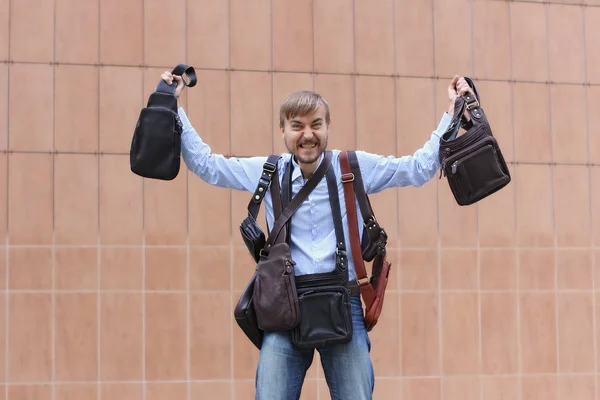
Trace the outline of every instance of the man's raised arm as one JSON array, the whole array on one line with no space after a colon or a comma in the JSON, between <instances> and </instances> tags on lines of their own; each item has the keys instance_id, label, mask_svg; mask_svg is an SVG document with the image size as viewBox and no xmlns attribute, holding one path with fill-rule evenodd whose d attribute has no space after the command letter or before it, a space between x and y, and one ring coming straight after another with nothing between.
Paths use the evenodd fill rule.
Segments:
<instances>
[{"instance_id":1,"label":"man's raised arm","mask_svg":"<svg viewBox=\"0 0 600 400\"><path fill-rule=\"evenodd\" d=\"M465 79L455 76L451 81L448 87L448 96L449 102L448 111L444 113L436 129L425 144L412 155L406 155L400 157L377 155L361 151L356 152L365 182L365 189L367 193L376 193L390 187L407 186L421 186L434 177L439 170L439 146L441 137L444 133L452 120L456 98L472 91Z\"/></svg>"},{"instance_id":2,"label":"man's raised arm","mask_svg":"<svg viewBox=\"0 0 600 400\"><path fill-rule=\"evenodd\" d=\"M219 154L213 154L209 145L204 142L197 133L190 122L183 108L179 107L178 114L182 124L182 157L188 169L197 175L207 183L215 186L253 192L262 171L262 166L268 157L260 157L240 158L232 157L228 158ZM178 85L174 94L177 99L185 87L181 76L175 76L166 70L160 77L171 86L174 79Z\"/></svg>"}]
</instances>

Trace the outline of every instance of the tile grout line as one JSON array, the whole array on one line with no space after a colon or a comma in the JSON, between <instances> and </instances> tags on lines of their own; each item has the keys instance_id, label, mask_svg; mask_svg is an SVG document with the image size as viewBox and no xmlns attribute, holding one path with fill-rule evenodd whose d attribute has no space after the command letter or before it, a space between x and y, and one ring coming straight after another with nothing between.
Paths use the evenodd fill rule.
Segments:
<instances>
[{"instance_id":1,"label":"tile grout line","mask_svg":"<svg viewBox=\"0 0 600 400\"><path fill-rule=\"evenodd\" d=\"M554 246L553 250L554 256L553 262L554 266L554 325L556 342L555 346L556 358L556 371L555 375L557 391L557 399L560 400L560 351L559 308L559 301L557 255L557 249L558 241L557 236L556 213L556 200L555 169L552 164L550 168L552 203L552 218ZM550 4L548 3L543 5L545 9L546 47L547 77L549 81L551 77L550 68L550 25L549 17L550 9ZM548 108L550 111L548 116L549 122L549 131L552 132L552 88L552 84L547 83ZM551 159L554 161L555 157L554 150L554 142L551 137L550 146Z\"/></svg>"},{"instance_id":2,"label":"tile grout line","mask_svg":"<svg viewBox=\"0 0 600 400\"><path fill-rule=\"evenodd\" d=\"M593 352L594 378L593 376L594 394L593 399L598 400L598 344L596 339L598 326L596 312L597 312L596 299L596 281L597 277L596 270L596 251L591 250L591 263L592 297L591 301L592 305L592 320ZM583 6L581 9L582 16L584 57L584 80L589 83L587 30L587 11ZM588 162L591 162L591 144L589 98L589 86L584 86L585 96L585 103L587 143L587 150ZM593 190L592 167L590 166L588 170L589 204L589 213L591 221L593 221L594 210L593 205ZM590 225L590 249L593 249L595 241L595 230L592 222Z\"/></svg>"},{"instance_id":3,"label":"tile grout line","mask_svg":"<svg viewBox=\"0 0 600 400\"><path fill-rule=\"evenodd\" d=\"M358 147L358 111L357 88L357 59L356 52L357 54L356 45L357 39L356 28L357 24L356 19L356 4L357 0L351 0L352 6L352 51L353 73L349 76L352 76L353 103L354 119L354 147ZM317 400L320 400L320 379L317 379ZM317 378L319 378L320 369L317 367ZM361 304L363 304L361 296Z\"/></svg>"},{"instance_id":4,"label":"tile grout line","mask_svg":"<svg viewBox=\"0 0 600 400\"><path fill-rule=\"evenodd\" d=\"M594 292L591 287L590 289L543 289L521 290L482 290L481 292L487 294L515 294L519 293L524 294L550 294L557 292L560 294L584 294L588 295ZM186 293L184 288L179 290L100 290L101 294L126 295L124 294L136 295L140 295L144 292L147 294L180 294L182 295ZM52 294L52 289L10 289L8 290L0 290L0 293L10 292L10 294ZM399 290L387 289L385 293L420 294L436 294L437 290L417 289L407 289ZM442 294L475 294L479 292L475 289L441 289ZM89 289L85 290L53 290L58 294L93 294L97 293L97 289ZM228 290L190 290L191 293L204 294L223 294L228 292ZM448 252L444 248L442 252Z\"/></svg>"},{"instance_id":5,"label":"tile grout line","mask_svg":"<svg viewBox=\"0 0 600 400\"><path fill-rule=\"evenodd\" d=\"M550 0L553 1L550 3L549 1L545 1L545 3L550 4L562 5L563 6L581 7L585 8L586 7L591 7L593 8L600 7L600 5L584 3L583 2L579 3L566 2L562 2L554 0ZM540 4L540 1L534 0L492 0L495 1L508 1L518 3L523 3Z\"/></svg>"},{"instance_id":6,"label":"tile grout line","mask_svg":"<svg viewBox=\"0 0 600 400\"><path fill-rule=\"evenodd\" d=\"M520 272L521 274L519 251L514 249L514 253L516 276L516 296L515 294L516 308L517 352L517 388L518 386L517 400L522 400L522 383L523 369L522 364L521 315L521 283ZM513 169L514 181L515 181L513 197L514 204L513 223L515 241L515 245L519 243L518 216L518 198L516 184L519 179L516 166ZM509 26L509 55L510 59L509 66L510 79L514 78L513 61L513 51L512 8L512 4L507 2ZM510 112L511 114L512 142L513 158L516 158L515 122L514 113L515 108L514 103L515 98L514 93L515 82L509 83L510 90L511 108Z\"/></svg>"},{"instance_id":7,"label":"tile grout line","mask_svg":"<svg viewBox=\"0 0 600 400\"><path fill-rule=\"evenodd\" d=\"M320 71L319 75L342 76L352 75L366 77L379 77L383 78L396 77L410 79L451 79L451 76L414 75L392 74L368 73L349 73L330 71ZM222 71L249 72L289 74L310 74L312 71L300 70L267 70L258 68L254 69L250 68L227 68L205 67L195 67L195 71ZM168 69L173 67L158 65L134 65L111 63L83 63L65 62L59 64L62 66L82 66L87 67L92 66L101 67L138 68L151 68ZM582 82L556 81L551 84L558 86L600 86L600 83ZM53 62L25 61L15 61L11 64L28 65L41 65L45 66L58 64ZM525 83L532 84L545 85L549 82L523 79L511 80L517 83ZM482 82L507 82L507 80L482 77L476 79ZM0 61L0 64L10 64L6 61ZM517 3L518 1L511 0L511 2ZM541 4L543 3L537 2L533 4ZM555 5L560 3L550 3ZM492 1L501 1L499 0L489 0Z\"/></svg>"},{"instance_id":8,"label":"tile grout line","mask_svg":"<svg viewBox=\"0 0 600 400\"><path fill-rule=\"evenodd\" d=\"M437 246L436 250L437 264L437 293L436 291L438 312L437 318L438 328L438 367L440 378L438 389L439 400L444 400L442 387L443 367L443 334L442 329L443 325L442 310L442 286L441 282L442 278L441 269L441 238L440 229L441 223L440 212L440 183L436 180L437 231ZM431 16L432 20L432 59L434 76L437 72L436 63L436 47L435 20L436 0L431 0L432 10ZM432 79L433 83L433 98L435 99L437 92L438 79ZM437 102L434 101L434 117L438 115Z\"/></svg>"},{"instance_id":9,"label":"tile grout line","mask_svg":"<svg viewBox=\"0 0 600 400\"><path fill-rule=\"evenodd\" d=\"M228 0L228 60L227 83L227 99L229 111L228 112L229 139L228 141L229 151L231 154L232 142L232 134L231 97L231 84L232 74L231 67L232 63L231 50L231 25L231 8L231 4L232 0ZM231 399L236 400L236 392L234 388L235 356L234 325L232 320L229 324L229 335L230 339L229 354L230 361L229 370L229 390ZM234 310L233 300L234 288L234 253L232 241L233 231L232 223L228 225L230 230L228 247L229 259L229 309ZM228 190L230 207L229 214L233 216L233 189Z\"/></svg>"},{"instance_id":10,"label":"tile grout line","mask_svg":"<svg viewBox=\"0 0 600 400\"><path fill-rule=\"evenodd\" d=\"M403 355L402 342L403 335L402 328L402 299L401 292L398 292L396 302L398 309L397 313L398 319L398 333L397 340L399 345L398 352L398 366L399 374L401 377L403 373L402 362ZM394 92L394 126L395 152L397 156L399 155L398 126L398 94L399 78L392 77ZM392 0L392 38L394 59L393 66L395 74L398 69L397 63L396 10L396 0ZM396 209L398 213L396 217L397 246L401 247L402 240L400 232L401 231L400 216L400 189L395 187L396 201ZM403 398L403 384L400 380L400 389L399 398ZM396 279L398 289L400 289L401 281L399 275ZM398 256L398 252L394 253Z\"/></svg>"},{"instance_id":11,"label":"tile grout line","mask_svg":"<svg viewBox=\"0 0 600 400\"><path fill-rule=\"evenodd\" d=\"M352 87L353 91L354 121L354 139L355 147L358 147L358 116L357 83L357 58L356 54L357 52L356 47L357 37L356 30L357 25L356 18L356 4L357 0L352 0L352 30L353 54L352 56L353 62ZM316 383L317 391L317 400L321 400L320 391L320 368L317 368L317 379ZM322 375L325 375L324 370Z\"/></svg>"},{"instance_id":12,"label":"tile grout line","mask_svg":"<svg viewBox=\"0 0 600 400\"><path fill-rule=\"evenodd\" d=\"M352 76L353 89L354 117L354 137L355 147L359 146L358 145L358 113L357 90L357 77L356 70L357 72L356 51L356 0L352 0L352 19L353 59L353 74L349 74ZM348 75L347 73L342 75Z\"/></svg>"},{"instance_id":13,"label":"tile grout line","mask_svg":"<svg viewBox=\"0 0 600 400\"><path fill-rule=\"evenodd\" d=\"M189 185L186 190L187 208L187 240L188 244L186 247L186 287L185 291L186 299L186 372L187 382L186 387L187 395L187 399L191 400L191 326L191 301L190 278L190 248L189 244L190 240L189 225ZM186 172L186 179L189 184L189 174Z\"/></svg>"},{"instance_id":14,"label":"tile grout line","mask_svg":"<svg viewBox=\"0 0 600 400\"><path fill-rule=\"evenodd\" d=\"M487 294L538 294L552 294L556 292L560 294L583 294L588 295L594 292L591 287L590 289L543 289L521 290L482 290L481 292ZM186 293L185 289L179 290L101 290L100 294L127 295L141 295L142 293L151 294L178 294L182 295ZM21 294L53 294L51 289L11 289L7 290L0 290L0 293ZM385 293L406 294L434 294L439 293L435 290L406 289L398 290L388 289ZM476 294L479 292L475 289L442 289L441 294ZM53 290L57 294L93 294L97 293L97 289L89 289L85 290ZM223 294L229 292L226 290L190 290L190 293L203 294Z\"/></svg>"},{"instance_id":15,"label":"tile grout line","mask_svg":"<svg viewBox=\"0 0 600 400\"><path fill-rule=\"evenodd\" d=\"M56 396L56 300L56 214L56 187L57 183L56 174L56 164L57 154L53 154L52 157L52 237L51 263L52 290L51 299L51 374L52 378L51 393L51 399L55 400ZM53 91L52 96L52 152L56 151L56 72L57 67L56 46L56 10L57 6L55 1L53 7L53 62L55 63L52 68L52 87Z\"/></svg>"},{"instance_id":16,"label":"tile grout line","mask_svg":"<svg viewBox=\"0 0 600 400\"><path fill-rule=\"evenodd\" d=\"M481 276L481 272L482 268L481 263L481 238L480 209L479 204L476 204L475 210L477 222L477 276L477 309L478 314L477 318L478 338L479 377L478 382L480 399L483 400L483 383L481 377L484 370L483 353L483 326L482 303ZM476 72L474 31L473 0L469 0L471 47L471 65L473 76L477 76Z\"/></svg>"},{"instance_id":17,"label":"tile grout line","mask_svg":"<svg viewBox=\"0 0 600 400\"><path fill-rule=\"evenodd\" d=\"M274 119L274 83L275 77L274 66L275 62L274 49L274 35L273 12L273 0L270 0L269 5L269 13L270 35L270 71L268 72L270 77L270 105L271 119L270 123L271 127L271 154L275 154L275 146L274 135L275 135L273 123Z\"/></svg>"},{"instance_id":18,"label":"tile grout line","mask_svg":"<svg viewBox=\"0 0 600 400\"><path fill-rule=\"evenodd\" d=\"M146 400L147 396L146 367L146 319L146 257L147 250L146 246L147 242L145 198L146 200L146 187L145 183L146 179L141 179L142 183L142 197L141 201L142 213L142 247L143 251L142 258L142 299L141 303L142 309L142 338L141 342L142 352L142 399ZM145 19L146 15L145 2L144 0L137 0L141 2L142 14L141 28L142 32L142 60L145 61L146 57L146 23ZM144 99L144 80L145 72L144 68L140 68L141 78L141 98Z\"/></svg>"},{"instance_id":19,"label":"tile grout line","mask_svg":"<svg viewBox=\"0 0 600 400\"><path fill-rule=\"evenodd\" d=\"M145 221L141 222L144 226L143 231L142 262L142 286L141 295L142 299L141 303L142 309L141 311L142 315L142 335L141 348L142 352L141 356L142 360L142 389L143 399L145 400L146 392L146 254L147 250L145 245L146 241ZM142 199L142 217L144 220L145 211L144 202Z\"/></svg>"},{"instance_id":20,"label":"tile grout line","mask_svg":"<svg viewBox=\"0 0 600 400\"><path fill-rule=\"evenodd\" d=\"M99 189L97 198L98 204L97 216L98 220L97 255L97 345L97 399L101 400L102 396L101 383L102 378L101 327L102 318L101 317L101 308L102 300L101 291L102 287L101 283L102 253L101 249L102 239L102 224L100 208L101 200L101 191ZM101 72L101 67L96 67L96 77L98 90L97 109L97 147L99 152L101 148L100 132L101 128L101 94L100 90L101 82L100 78ZM100 63L102 57L101 47L102 45L102 37L101 33L102 27L102 1L98 0L98 30L97 34L98 42L97 58ZM97 165L98 171L97 175L99 188L102 176L101 169L101 164L102 154L97 157Z\"/></svg>"},{"instance_id":21,"label":"tile grout line","mask_svg":"<svg viewBox=\"0 0 600 400\"><path fill-rule=\"evenodd\" d=\"M5 259L6 263L5 272L5 287L6 291L5 296L5 335L4 352L5 356L4 363L4 381L9 382L9 347L10 331L9 327L10 319L10 311L9 280L10 258L9 254L10 244L9 219L10 221L9 204L10 161L9 163L10 156L7 154L6 161L6 234L5 241L6 245L5 252ZM7 99L6 130L7 134L6 143L6 148L10 149L10 104L11 82L11 63L7 67ZM8 47L7 51L9 61L11 58L11 22L12 0L8 0L8 28ZM5 385L4 390L5 399L9 399L8 385Z\"/></svg>"},{"instance_id":22,"label":"tile grout line","mask_svg":"<svg viewBox=\"0 0 600 400\"><path fill-rule=\"evenodd\" d=\"M508 250L537 251L543 252L552 250L554 246L502 246L481 246L482 250L501 252ZM412 246L400 247L390 246L389 249L394 250L410 252L426 252L437 249L435 246ZM78 245L62 244L57 244L55 248L72 249L96 249L97 245L86 244ZM141 248L142 244L131 244L117 245L109 244L107 245L100 245L101 248L112 249L132 249ZM147 244L146 247L152 249L185 249L186 244L161 245ZM12 244L11 247L25 249L48 249L53 246L49 244L42 245L22 244ZM473 251L479 248L476 246L443 246L443 250L462 251ZM590 250L590 246L559 246L559 250L574 251ZM195 245L191 244L190 247L202 249L215 248L226 249L230 245ZM593 249L600 250L600 246L592 246Z\"/></svg>"},{"instance_id":23,"label":"tile grout line","mask_svg":"<svg viewBox=\"0 0 600 400\"><path fill-rule=\"evenodd\" d=\"M375 378L383 380L418 380L447 378L452 379L477 379L481 375L473 374L459 374L450 376L434 375L412 375L404 377L399 377L395 375L379 375ZM3 385L12 386L31 386L42 385L47 386L52 384L52 381L28 381L6 382ZM70 385L91 385L96 383L95 381L79 380L59 380L55 382L57 386ZM103 382L106 385L140 385L144 382L140 380L107 380ZM150 381L153 384L185 384L187 380L181 379L163 380L159 379ZM194 383L228 383L229 379L218 378L213 379L195 379L190 382ZM516 378L517 374L504 373L496 374L481 374L484 378ZM580 373L575 372L571 373L564 373L560 376L571 377L593 377L594 372L582 372ZM529 377L540 378L546 377L549 378L556 377L557 373L532 373L525 375ZM249 383L254 382L254 378L239 378L237 382ZM319 378L315 378L307 376L306 381L315 381Z\"/></svg>"},{"instance_id":24,"label":"tile grout line","mask_svg":"<svg viewBox=\"0 0 600 400\"><path fill-rule=\"evenodd\" d=\"M98 400L102 399L101 398L101 356L101 303L101 272L102 258L100 249L98 249L97 254L97 310L97 349L96 347L97 355L97 369L96 373L97 377L97 394ZM98 236L98 242L100 242L100 236Z\"/></svg>"},{"instance_id":25,"label":"tile grout line","mask_svg":"<svg viewBox=\"0 0 600 400\"><path fill-rule=\"evenodd\" d=\"M315 18L315 0L311 0L311 5L312 27L311 33L312 53L312 69L311 74L313 91L316 91L316 73L315 50L315 25L316 27Z\"/></svg>"},{"instance_id":26,"label":"tile grout line","mask_svg":"<svg viewBox=\"0 0 600 400\"><path fill-rule=\"evenodd\" d=\"M189 170L185 170L186 188L186 244L186 311L186 369L186 392L187 400L192 400L191 397L191 302L190 279L190 199L190 191L189 187L190 183L190 174ZM184 14L185 20L185 56L186 64L189 65L189 10L190 6L188 0L185 0L185 10ZM189 103L189 91L185 92L187 106Z\"/></svg>"}]
</instances>

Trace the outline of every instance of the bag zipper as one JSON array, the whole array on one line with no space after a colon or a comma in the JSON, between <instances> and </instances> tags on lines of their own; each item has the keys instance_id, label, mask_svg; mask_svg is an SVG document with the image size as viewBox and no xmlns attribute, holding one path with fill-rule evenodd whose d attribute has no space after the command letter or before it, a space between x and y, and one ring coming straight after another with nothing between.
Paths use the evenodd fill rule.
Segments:
<instances>
[{"instance_id":1,"label":"bag zipper","mask_svg":"<svg viewBox=\"0 0 600 400\"><path fill-rule=\"evenodd\" d=\"M452 174L455 174L456 169L458 165L457 163L462 156L470 152L475 149L486 146L488 142L492 143L495 139L492 137L486 137L480 141L467 147L459 152L445 159L442 164L442 170L445 177L446 175L446 165L451 162Z\"/></svg>"},{"instance_id":2,"label":"bag zipper","mask_svg":"<svg viewBox=\"0 0 600 400\"><path fill-rule=\"evenodd\" d=\"M470 137L462 143L459 145L462 147L467 146L478 140L483 132L484 132L484 128L480 126L479 127L471 132L468 133ZM454 144L457 139L458 141L458 137L453 140L446 143L450 144L448 145ZM452 151L453 150L449 147L444 148L448 153ZM461 138L463 137L465 136L461 136Z\"/></svg>"},{"instance_id":3,"label":"bag zipper","mask_svg":"<svg viewBox=\"0 0 600 400\"><path fill-rule=\"evenodd\" d=\"M340 285L344 282L342 277L337 278L337 277L324 278L319 278L298 279L298 285L299 283L301 289L305 288L305 285L315 282L316 282L320 283L319 288L328 286L333 285Z\"/></svg>"},{"instance_id":4,"label":"bag zipper","mask_svg":"<svg viewBox=\"0 0 600 400\"><path fill-rule=\"evenodd\" d=\"M462 153L464 151L468 151L472 143L476 141L480 138L482 132L484 132L484 127L480 127L471 133L471 137L466 142L461 145L464 146L469 146L465 150L461 150L460 152L453 155L449 154L453 151L449 147L445 147L442 151L446 154L443 159L440 171L439 178L440 180L444 176L445 178L446 174L445 168L448 162L448 158L452 159L457 155Z\"/></svg>"},{"instance_id":5,"label":"bag zipper","mask_svg":"<svg viewBox=\"0 0 600 400\"><path fill-rule=\"evenodd\" d=\"M341 293L343 292L345 288L341 287L343 289L339 291L340 287L341 286L333 285L325 285L323 286L315 287L314 289L312 288L306 288L309 289L304 292L298 294L299 299L308 295L313 294L318 294L322 292L332 292Z\"/></svg>"},{"instance_id":6,"label":"bag zipper","mask_svg":"<svg viewBox=\"0 0 600 400\"><path fill-rule=\"evenodd\" d=\"M284 271L286 275L290 275L292 273L292 269L296 264L296 262L290 259L286 259L285 262L285 271Z\"/></svg>"}]
</instances>

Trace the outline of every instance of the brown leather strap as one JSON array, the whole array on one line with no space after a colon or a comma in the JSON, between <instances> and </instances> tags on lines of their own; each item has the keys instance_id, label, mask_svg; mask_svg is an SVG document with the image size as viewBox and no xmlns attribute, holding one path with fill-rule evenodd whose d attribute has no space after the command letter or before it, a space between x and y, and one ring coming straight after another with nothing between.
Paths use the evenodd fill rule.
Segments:
<instances>
[{"instance_id":1,"label":"brown leather strap","mask_svg":"<svg viewBox=\"0 0 600 400\"><path fill-rule=\"evenodd\" d=\"M342 181L344 190L346 207L347 212L350 238L351 252L357 277L357 281L360 286L361 295L369 308L377 296L371 284L370 278L368 278L363 259L358 228L357 212L355 200L354 184L355 180L355 176L351 171L350 165L347 152L340 152L340 162L342 174Z\"/></svg>"},{"instance_id":2,"label":"brown leather strap","mask_svg":"<svg viewBox=\"0 0 600 400\"><path fill-rule=\"evenodd\" d=\"M347 155L349 162L351 171L354 176L354 187L356 195L362 216L365 221L370 220L375 221L375 217L368 197L365 192L362 177L360 173L360 168L356 154L357 153L353 151L348 151Z\"/></svg>"}]
</instances>

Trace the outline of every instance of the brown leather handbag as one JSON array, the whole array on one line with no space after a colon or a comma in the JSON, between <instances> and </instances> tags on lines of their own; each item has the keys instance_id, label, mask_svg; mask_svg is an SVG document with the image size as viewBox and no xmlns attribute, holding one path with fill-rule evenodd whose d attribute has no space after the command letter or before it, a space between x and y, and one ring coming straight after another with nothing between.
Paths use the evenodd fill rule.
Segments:
<instances>
[{"instance_id":1,"label":"brown leather handbag","mask_svg":"<svg viewBox=\"0 0 600 400\"><path fill-rule=\"evenodd\" d=\"M355 151L340 152L340 160L350 236L351 251L361 295L365 309L365 315L364 320L367 331L371 331L377 323L383 307L391 267L391 263L386 258L387 234L375 218L368 196L365 192L363 182L357 157ZM356 204L355 197L358 202L364 222L362 244L359 238ZM368 278L364 262L372 261L372 275Z\"/></svg>"},{"instance_id":2,"label":"brown leather handbag","mask_svg":"<svg viewBox=\"0 0 600 400\"><path fill-rule=\"evenodd\" d=\"M462 206L473 204L505 187L511 180L510 173L497 141L493 135L491 127L480 103L479 95L473 81L468 77L464 78L473 90L475 95L468 94L456 99L453 120L440 140L439 153L439 159L441 164L440 177L445 176L457 203ZM458 136L461 126L466 132ZM470 121L465 116L465 110L470 115Z\"/></svg>"},{"instance_id":3,"label":"brown leather handbag","mask_svg":"<svg viewBox=\"0 0 600 400\"><path fill-rule=\"evenodd\" d=\"M274 173L277 171L277 166L280 156L270 155L263 165L263 171L254 193L248 204L248 215L242 222L239 227L242 238L255 262L258 263L260 259L260 253L266 242L264 233L258 224L257 219L262 201L272 183ZM261 349L264 332L259 328L255 311L253 299L254 285L257 273L256 270L250 280L242 292L234 310L234 318L239 327L250 341L259 349ZM270 191L274 210L274 216L277 220L281 214L281 203L279 190L274 189ZM276 178L272 188L278 187L279 183Z\"/></svg>"}]
</instances>

